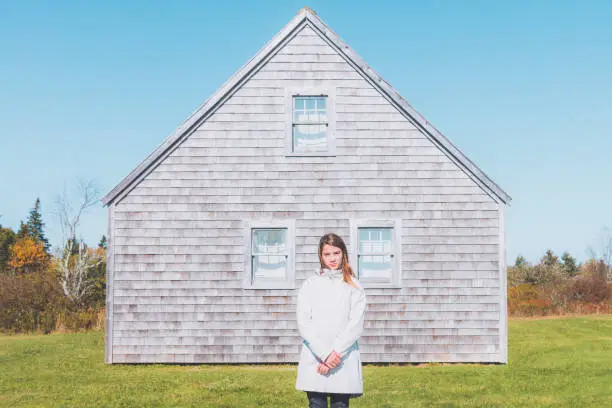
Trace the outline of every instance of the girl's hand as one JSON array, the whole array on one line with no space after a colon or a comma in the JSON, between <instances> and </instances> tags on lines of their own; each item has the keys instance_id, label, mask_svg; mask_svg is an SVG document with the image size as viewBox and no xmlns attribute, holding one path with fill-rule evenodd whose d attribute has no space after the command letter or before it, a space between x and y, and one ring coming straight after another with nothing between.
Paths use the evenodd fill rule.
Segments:
<instances>
[{"instance_id":1,"label":"girl's hand","mask_svg":"<svg viewBox=\"0 0 612 408\"><path fill-rule=\"evenodd\" d=\"M317 373L318 373L322 375L327 375L330 369L330 367L329 367L323 363L319 363L319 364L317 368Z\"/></svg>"},{"instance_id":2,"label":"girl's hand","mask_svg":"<svg viewBox=\"0 0 612 408\"><path fill-rule=\"evenodd\" d=\"M324 364L331 368L334 368L340 364L341 360L341 356L334 350L327 358Z\"/></svg>"}]
</instances>

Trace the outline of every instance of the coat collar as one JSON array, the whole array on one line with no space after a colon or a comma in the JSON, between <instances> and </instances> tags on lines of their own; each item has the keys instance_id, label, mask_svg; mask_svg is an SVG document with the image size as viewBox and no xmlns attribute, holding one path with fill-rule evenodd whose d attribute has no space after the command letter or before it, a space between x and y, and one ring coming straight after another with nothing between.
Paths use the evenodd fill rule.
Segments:
<instances>
[{"instance_id":1,"label":"coat collar","mask_svg":"<svg viewBox=\"0 0 612 408\"><path fill-rule=\"evenodd\" d=\"M335 279L341 279L343 278L343 274L341 269L333 270L331 270L327 268L319 268L315 273L319 276L326 277L332 280Z\"/></svg>"}]
</instances>

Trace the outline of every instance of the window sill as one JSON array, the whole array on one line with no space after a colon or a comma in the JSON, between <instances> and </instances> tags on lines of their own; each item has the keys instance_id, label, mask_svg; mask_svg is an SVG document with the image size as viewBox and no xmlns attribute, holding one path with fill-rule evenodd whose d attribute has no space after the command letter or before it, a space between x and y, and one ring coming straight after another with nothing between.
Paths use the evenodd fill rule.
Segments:
<instances>
[{"instance_id":1,"label":"window sill","mask_svg":"<svg viewBox=\"0 0 612 408\"><path fill-rule=\"evenodd\" d=\"M251 285L247 284L243 285L243 289L247 290L252 289L256 290L259 289L296 289L295 283L291 282L255 282Z\"/></svg>"},{"instance_id":2,"label":"window sill","mask_svg":"<svg viewBox=\"0 0 612 408\"><path fill-rule=\"evenodd\" d=\"M286 152L285 157L336 157L336 153L320 152L304 152L296 153L298 152L294 153L287 153Z\"/></svg>"},{"instance_id":3,"label":"window sill","mask_svg":"<svg viewBox=\"0 0 612 408\"><path fill-rule=\"evenodd\" d=\"M402 285L397 283L393 283L371 282L363 281L359 280L363 288L382 288L397 289L401 289Z\"/></svg>"}]
</instances>

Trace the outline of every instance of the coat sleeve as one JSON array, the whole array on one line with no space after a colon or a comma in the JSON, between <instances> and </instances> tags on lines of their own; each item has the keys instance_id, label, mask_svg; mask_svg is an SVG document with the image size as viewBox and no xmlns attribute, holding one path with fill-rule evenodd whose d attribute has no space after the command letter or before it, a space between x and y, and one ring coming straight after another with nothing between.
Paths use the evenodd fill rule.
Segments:
<instances>
[{"instance_id":1,"label":"coat sleeve","mask_svg":"<svg viewBox=\"0 0 612 408\"><path fill-rule=\"evenodd\" d=\"M304 283L298 294L297 303L297 322L300 335L304 340L306 345L319 360L324 361L333 350L331 344L325 344L320 335L319 335L312 319L312 311L310 291L310 285L307 279Z\"/></svg>"},{"instance_id":2,"label":"coat sleeve","mask_svg":"<svg viewBox=\"0 0 612 408\"><path fill-rule=\"evenodd\" d=\"M333 349L343 357L360 337L363 331L366 303L366 297L364 289L360 287L358 289L353 291L351 297L351 309L349 315L349 320L347 325L343 331L341 331L334 341L333 345Z\"/></svg>"}]
</instances>

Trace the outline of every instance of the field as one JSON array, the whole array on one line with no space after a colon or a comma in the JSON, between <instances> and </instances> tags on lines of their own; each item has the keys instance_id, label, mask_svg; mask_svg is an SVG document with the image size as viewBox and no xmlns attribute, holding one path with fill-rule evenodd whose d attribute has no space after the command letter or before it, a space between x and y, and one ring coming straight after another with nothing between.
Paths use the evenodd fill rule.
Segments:
<instances>
[{"instance_id":1,"label":"field","mask_svg":"<svg viewBox=\"0 0 612 408\"><path fill-rule=\"evenodd\" d=\"M103 362L104 339L102 332L72 334L0 336L0 406L7 407L189 407L307 407L305 395L295 389L296 365L230 366L124 365L107 366ZM352 407L612 407L612 314L544 319L511 319L509 323L509 365L443 364L364 366L364 396L350 401Z\"/></svg>"}]
</instances>

